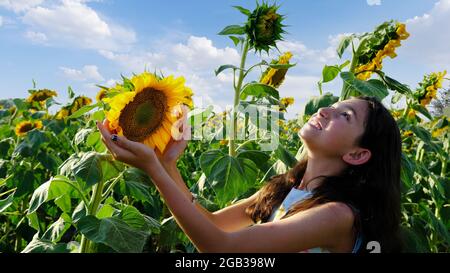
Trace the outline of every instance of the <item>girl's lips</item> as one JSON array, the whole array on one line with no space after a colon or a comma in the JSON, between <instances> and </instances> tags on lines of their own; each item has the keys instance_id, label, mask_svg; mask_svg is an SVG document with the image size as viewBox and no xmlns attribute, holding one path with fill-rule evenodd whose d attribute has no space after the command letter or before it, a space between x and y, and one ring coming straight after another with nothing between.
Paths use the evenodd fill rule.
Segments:
<instances>
[{"instance_id":1,"label":"girl's lips","mask_svg":"<svg viewBox=\"0 0 450 273\"><path fill-rule=\"evenodd\" d=\"M318 130L322 130L322 128L321 124L314 119L311 120L307 123L314 128Z\"/></svg>"}]
</instances>

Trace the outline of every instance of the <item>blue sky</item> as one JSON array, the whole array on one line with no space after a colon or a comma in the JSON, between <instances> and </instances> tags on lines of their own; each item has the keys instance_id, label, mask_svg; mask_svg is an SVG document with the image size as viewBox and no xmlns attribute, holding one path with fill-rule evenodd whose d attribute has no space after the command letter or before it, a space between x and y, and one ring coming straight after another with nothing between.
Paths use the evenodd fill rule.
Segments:
<instances>
[{"instance_id":1,"label":"blue sky","mask_svg":"<svg viewBox=\"0 0 450 273\"><path fill-rule=\"evenodd\" d=\"M172 0L8 0L0 0L0 98L25 97L32 86L32 78L37 82L37 87L58 90L58 101L65 103L67 99L67 87L71 86L76 93L94 97L98 90L94 84L111 85L123 75L143 72L145 68L185 77L189 86L194 90L196 103L203 106L213 104L222 108L232 103L231 75L226 73L216 78L213 70L222 64L231 63L237 65L239 61L239 53L228 38L216 34L227 25L245 22L244 16L230 6L239 5L253 10L256 1L233 0L227 1L195 0L190 1ZM435 71L450 70L450 32L444 30L450 29L450 0L319 0L313 1L279 0L281 14L285 14L288 33L279 47L282 51L292 50L297 67L289 71L286 81L280 89L281 96L293 96L297 102L290 110L291 116L302 110L308 97L319 94L316 85L324 65L342 63L334 51L342 34L370 31L385 20L395 19L406 23L411 36L397 51L398 58L384 60L385 71L391 76L413 87L421 80L424 74ZM325 86L325 90L338 94L342 83L338 80ZM250 55L249 64L258 61L260 56Z\"/></svg>"}]
</instances>

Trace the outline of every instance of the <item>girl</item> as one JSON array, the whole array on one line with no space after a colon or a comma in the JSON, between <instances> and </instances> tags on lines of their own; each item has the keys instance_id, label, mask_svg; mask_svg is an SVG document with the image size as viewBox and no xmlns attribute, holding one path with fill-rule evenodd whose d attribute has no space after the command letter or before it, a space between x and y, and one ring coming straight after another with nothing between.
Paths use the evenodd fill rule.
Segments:
<instances>
[{"instance_id":1,"label":"girl","mask_svg":"<svg viewBox=\"0 0 450 273\"><path fill-rule=\"evenodd\" d=\"M270 181L251 197L213 213L209 212L196 202L176 168L176 161L187 145L185 140L171 142L163 155L157 155L154 150L144 145L110 133L107 122L98 125L105 144L116 159L143 170L149 175L179 225L200 252L365 252L368 242L378 244L383 252L399 251L400 197L400 177L401 143L398 126L388 111L377 99L370 97L358 97L336 103L332 107L321 108L302 128L299 133L304 145L304 156L294 168L287 173L273 177Z\"/></svg>"}]
</instances>

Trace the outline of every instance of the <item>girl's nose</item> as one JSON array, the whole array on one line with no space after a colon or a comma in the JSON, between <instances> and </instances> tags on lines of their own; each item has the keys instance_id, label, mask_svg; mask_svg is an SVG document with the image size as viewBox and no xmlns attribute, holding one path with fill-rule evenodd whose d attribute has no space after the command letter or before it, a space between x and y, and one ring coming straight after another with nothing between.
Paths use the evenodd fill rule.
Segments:
<instances>
[{"instance_id":1,"label":"girl's nose","mask_svg":"<svg viewBox=\"0 0 450 273\"><path fill-rule=\"evenodd\" d=\"M332 110L328 107L324 107L326 108L321 108L318 110L318 114L319 116L324 118L327 119L328 119L330 115L330 110Z\"/></svg>"}]
</instances>

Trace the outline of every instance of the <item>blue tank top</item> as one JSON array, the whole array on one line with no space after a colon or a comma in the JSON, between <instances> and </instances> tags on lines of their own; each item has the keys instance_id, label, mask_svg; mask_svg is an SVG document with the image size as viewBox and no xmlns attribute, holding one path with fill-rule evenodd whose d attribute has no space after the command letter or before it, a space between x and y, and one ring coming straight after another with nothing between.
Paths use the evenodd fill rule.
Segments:
<instances>
[{"instance_id":1,"label":"blue tank top","mask_svg":"<svg viewBox=\"0 0 450 273\"><path fill-rule=\"evenodd\" d=\"M301 190L293 187L283 201L280 206L276 207L273 211L270 218L269 218L268 222L277 221L281 219L289 210L293 205L312 196L312 192L308 191ZM361 232L359 231L353 248L352 253L356 253L361 246L363 240ZM309 249L307 250L301 252L303 253L330 253L326 250L318 247L316 248ZM350 206L355 213L359 213L357 209L352 206Z\"/></svg>"}]
</instances>

